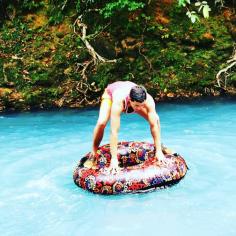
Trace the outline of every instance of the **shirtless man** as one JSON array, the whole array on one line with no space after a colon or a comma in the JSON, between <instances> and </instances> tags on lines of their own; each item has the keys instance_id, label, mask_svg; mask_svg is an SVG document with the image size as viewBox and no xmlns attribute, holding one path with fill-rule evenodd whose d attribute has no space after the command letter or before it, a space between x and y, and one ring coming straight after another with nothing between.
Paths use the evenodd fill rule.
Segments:
<instances>
[{"instance_id":1,"label":"shirtless man","mask_svg":"<svg viewBox=\"0 0 236 236\"><path fill-rule=\"evenodd\" d=\"M155 155L158 161L163 161L164 156L161 149L160 126L159 118L155 109L155 104L152 96L147 93L145 88L134 83L129 81L119 81L109 85L105 90L102 96L102 98L98 120L94 130L93 139L92 155L95 155L102 139L103 138L104 130L110 118L111 127L110 140L111 163L108 170L112 172L113 174L119 170L118 164L117 153L118 133L120 125L120 116L122 112L126 113L130 113L134 112L140 115L146 119L149 123L151 132L153 139L156 152Z\"/></svg>"}]
</instances>

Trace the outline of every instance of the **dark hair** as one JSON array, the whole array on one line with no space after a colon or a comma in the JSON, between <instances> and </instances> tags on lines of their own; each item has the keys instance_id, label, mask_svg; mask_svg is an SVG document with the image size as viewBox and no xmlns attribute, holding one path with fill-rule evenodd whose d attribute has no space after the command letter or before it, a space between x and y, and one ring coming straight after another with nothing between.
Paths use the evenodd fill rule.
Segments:
<instances>
[{"instance_id":1,"label":"dark hair","mask_svg":"<svg viewBox=\"0 0 236 236\"><path fill-rule=\"evenodd\" d=\"M141 103L145 101L147 96L147 94L146 89L142 86L135 86L131 88L130 93L130 97L131 101L133 101Z\"/></svg>"}]
</instances>

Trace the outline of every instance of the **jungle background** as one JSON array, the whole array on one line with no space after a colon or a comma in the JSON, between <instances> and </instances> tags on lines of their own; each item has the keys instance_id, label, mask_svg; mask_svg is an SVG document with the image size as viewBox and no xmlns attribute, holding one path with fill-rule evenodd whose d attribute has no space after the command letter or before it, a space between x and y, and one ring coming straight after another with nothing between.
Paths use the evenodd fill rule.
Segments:
<instances>
[{"instance_id":1,"label":"jungle background","mask_svg":"<svg viewBox=\"0 0 236 236\"><path fill-rule=\"evenodd\" d=\"M236 31L235 1L225 1L217 0L213 1L165 0L156 1L152 0L120 0L116 1L98 0L0 0L0 111L17 111L65 107L76 108L98 105L102 93L107 84L120 80L130 80L145 86L156 101L210 96L235 95L236 75L236 53L235 49Z\"/></svg>"}]
</instances>

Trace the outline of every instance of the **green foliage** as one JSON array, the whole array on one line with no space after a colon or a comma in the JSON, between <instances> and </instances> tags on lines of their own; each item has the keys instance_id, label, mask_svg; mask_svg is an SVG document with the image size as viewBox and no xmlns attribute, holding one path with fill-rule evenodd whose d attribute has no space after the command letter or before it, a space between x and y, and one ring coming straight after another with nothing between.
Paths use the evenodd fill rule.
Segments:
<instances>
[{"instance_id":1,"label":"green foliage","mask_svg":"<svg viewBox=\"0 0 236 236\"><path fill-rule=\"evenodd\" d=\"M44 1L36 0L24 0L20 2L21 5L23 10L33 10L38 8L44 6Z\"/></svg>"},{"instance_id":2,"label":"green foliage","mask_svg":"<svg viewBox=\"0 0 236 236\"><path fill-rule=\"evenodd\" d=\"M230 79L231 79L231 81L234 87L235 86L236 88L236 73L233 73Z\"/></svg>"},{"instance_id":3,"label":"green foliage","mask_svg":"<svg viewBox=\"0 0 236 236\"><path fill-rule=\"evenodd\" d=\"M188 4L190 4L190 0L178 0L178 4L180 7L184 7Z\"/></svg>"},{"instance_id":4,"label":"green foliage","mask_svg":"<svg viewBox=\"0 0 236 236\"><path fill-rule=\"evenodd\" d=\"M4 5L6 12L10 11L14 11L13 8L18 11L32 11L44 7L48 10L49 22L51 24L57 24L63 21L64 17L70 14L86 14L94 9L99 12L105 18L110 18L121 12L130 12L145 8L151 2L147 0L124 0L110 1L106 0L102 1L98 0L51 0L47 1L33 0L8 0ZM209 6L208 1L197 1L193 2L189 0L177 0L178 6L182 8L186 8L187 15L194 24L198 19L198 13L201 13L205 18L209 18L209 13L211 10ZM225 1L223 0L216 0L213 2L217 5L223 6Z\"/></svg>"},{"instance_id":5,"label":"green foliage","mask_svg":"<svg viewBox=\"0 0 236 236\"><path fill-rule=\"evenodd\" d=\"M0 2L1 6L0 19L5 17L6 18L14 19L16 15L16 12L22 13L36 10L44 6L45 6L45 1L35 0L3 0L1 1Z\"/></svg>"},{"instance_id":6,"label":"green foliage","mask_svg":"<svg viewBox=\"0 0 236 236\"><path fill-rule=\"evenodd\" d=\"M211 10L211 8L209 6L207 1L198 1L194 3L196 4L191 3L191 1L189 0L178 0L178 3L179 7L185 7L187 10L186 14L190 19L192 23L196 23L194 22L199 21L199 18L198 13L202 12L202 14L204 18L208 18L209 17L209 13ZM193 10L190 10L194 8L197 8Z\"/></svg>"},{"instance_id":7,"label":"green foliage","mask_svg":"<svg viewBox=\"0 0 236 236\"><path fill-rule=\"evenodd\" d=\"M125 0L118 0L118 1L107 3L101 10L100 8L100 13L106 18L112 17L116 12L127 10L130 12L130 11L134 11L138 9L142 8L146 5L142 2L141 2L130 0L131 1Z\"/></svg>"},{"instance_id":8,"label":"green foliage","mask_svg":"<svg viewBox=\"0 0 236 236\"><path fill-rule=\"evenodd\" d=\"M53 99L57 99L58 97L61 93L60 89L53 87L51 88L43 88L45 89L37 88L36 89L26 88L24 89L23 94L24 102L26 105L31 107L31 109L37 109L48 108L53 107Z\"/></svg>"},{"instance_id":9,"label":"green foliage","mask_svg":"<svg viewBox=\"0 0 236 236\"><path fill-rule=\"evenodd\" d=\"M195 11L187 11L186 14L190 19L192 23L196 23L194 22L199 21L199 17L197 15Z\"/></svg>"},{"instance_id":10,"label":"green foliage","mask_svg":"<svg viewBox=\"0 0 236 236\"><path fill-rule=\"evenodd\" d=\"M58 24L62 22L64 18L64 16L62 12L60 11L56 11L52 10L49 14L50 15L48 23L51 24Z\"/></svg>"},{"instance_id":11,"label":"green foliage","mask_svg":"<svg viewBox=\"0 0 236 236\"><path fill-rule=\"evenodd\" d=\"M19 13L24 16L8 20L2 26L0 34L0 49L1 53L0 68L1 88L10 91L4 99L4 103L8 106L19 106L12 103L14 89L22 95L24 104L30 107L38 108L43 107L50 107L65 100L64 106L75 105L74 101L78 102L83 95L75 88L82 79L81 73L84 67L92 58L79 35L73 33L73 24L79 15L83 15L81 19L87 26L87 39L101 56L111 59L118 58L118 63L99 63L95 65L91 63L85 71L88 79L86 83L96 85L101 91L88 94L97 98L108 83L119 80L131 80L137 83L145 85L153 95L194 91L202 93L206 87L213 88L216 73L222 68L232 52L232 41L224 24L223 18L213 15L207 19L209 11L205 2L194 4L194 1L180 1L179 7L175 4L168 6L168 12L163 7L163 16L170 20L166 23L160 23L150 8L147 0L126 0L110 1L86 0L82 1L74 0L44 0L44 5L36 5L39 1L24 1L25 6L19 6ZM229 81L229 85L236 85L234 74ZM48 18L50 24L41 24L41 20L45 22ZM186 10L190 19L186 21Z\"/></svg>"},{"instance_id":12,"label":"green foliage","mask_svg":"<svg viewBox=\"0 0 236 236\"><path fill-rule=\"evenodd\" d=\"M209 17L209 13L211 10L207 2L205 1L199 2L201 1L197 1L195 4L196 7L198 7L198 12L201 12L202 11L204 18L208 18Z\"/></svg>"},{"instance_id":13,"label":"green foliage","mask_svg":"<svg viewBox=\"0 0 236 236\"><path fill-rule=\"evenodd\" d=\"M115 65L111 64L105 65L107 64L100 64L97 69L97 73L93 75L91 75L90 83L95 82L95 84L99 86L99 88L104 89L106 89L105 88L109 82L110 81L114 80L115 81L114 68Z\"/></svg>"},{"instance_id":14,"label":"green foliage","mask_svg":"<svg viewBox=\"0 0 236 236\"><path fill-rule=\"evenodd\" d=\"M31 75L31 83L34 85L47 86L45 87L52 85L54 81L49 77L49 72L45 71L47 70L40 69L36 71L34 71Z\"/></svg>"}]
</instances>

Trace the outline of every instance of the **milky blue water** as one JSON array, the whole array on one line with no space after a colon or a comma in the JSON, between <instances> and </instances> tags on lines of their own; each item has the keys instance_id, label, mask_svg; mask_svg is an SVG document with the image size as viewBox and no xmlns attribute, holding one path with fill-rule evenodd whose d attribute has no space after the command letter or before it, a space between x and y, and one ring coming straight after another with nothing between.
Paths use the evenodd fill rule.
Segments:
<instances>
[{"instance_id":1,"label":"milky blue water","mask_svg":"<svg viewBox=\"0 0 236 236\"><path fill-rule=\"evenodd\" d=\"M190 169L184 179L173 187L144 194L135 194L115 196L102 196L89 193L75 186L72 179L72 172L78 160L86 153L90 151L91 145L92 132L98 115L98 109L78 111L74 110L15 114L0 114L0 235L15 235L19 236L40 235L66 235L70 236L97 235L105 236L144 235L215 236L236 236L236 124L236 101L221 100L184 103L169 103L157 104L157 110L161 119L162 133L162 142L175 151L182 154L187 162ZM122 116L119 140L125 140L152 141L147 122L136 115L132 114ZM104 135L103 145L109 141L109 126Z\"/></svg>"}]
</instances>

